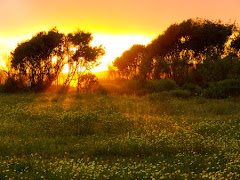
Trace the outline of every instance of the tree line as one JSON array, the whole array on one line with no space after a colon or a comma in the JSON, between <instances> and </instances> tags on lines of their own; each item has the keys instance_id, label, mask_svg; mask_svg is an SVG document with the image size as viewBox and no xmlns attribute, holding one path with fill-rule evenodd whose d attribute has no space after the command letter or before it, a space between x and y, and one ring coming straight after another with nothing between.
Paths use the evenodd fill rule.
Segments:
<instances>
[{"instance_id":1,"label":"tree line","mask_svg":"<svg viewBox=\"0 0 240 180\"><path fill-rule=\"evenodd\" d=\"M235 24L225 24L219 21L214 21L199 19L190 19L177 24L172 24L161 34L146 46L137 44L132 46L129 50L125 51L122 55L114 60L113 64L116 68L121 78L130 79L152 80L163 79L171 79L181 86L191 83L202 87L209 86L209 82L218 82L226 79L239 78L240 76L240 34L239 27Z\"/></svg>"},{"instance_id":2,"label":"tree line","mask_svg":"<svg viewBox=\"0 0 240 180\"><path fill-rule=\"evenodd\" d=\"M240 29L236 24L232 23L225 24L220 21L213 21L202 19L189 19L180 23L176 23L169 26L164 32L154 39L147 46L136 44L113 61L113 66L109 70L109 74L116 68L116 72L121 79L138 80L142 82L151 81L151 86L147 87L153 87L154 80L165 79L170 79L182 87L188 87L189 89L204 88L220 91L218 94L240 94ZM59 32L56 28L50 29L52 30L39 32L30 39L20 43L12 52L9 60L10 64L9 69L5 72L8 76L4 86L7 92L11 92L24 90L39 91L44 91L57 81L64 67L68 66L68 73L66 74L62 83L62 90L66 90L71 86L72 82L77 82L77 91L89 90L98 83L96 76L89 73L91 69L99 64L99 58L105 54L103 46L90 46L93 37L91 33L78 30L78 31L66 34ZM228 87L232 87L227 89L230 93L219 89ZM135 86L141 88L145 85ZM157 89L155 87L150 89Z\"/></svg>"},{"instance_id":3,"label":"tree line","mask_svg":"<svg viewBox=\"0 0 240 180\"><path fill-rule=\"evenodd\" d=\"M8 91L15 91L22 90L27 88L33 91L43 91L50 87L53 82L57 80L65 65L68 64L68 74L63 83L63 88L67 89L73 80L77 80L77 88L79 92L87 82L94 82L97 80L93 75L85 73L94 67L99 64L98 59L105 54L104 48L100 46L91 47L90 43L93 38L92 34L88 32L84 32L79 30L75 32L66 35L59 32L55 27L47 32L43 31L38 33L30 39L19 44L11 53L9 70L7 71L8 77L6 84Z\"/></svg>"}]
</instances>

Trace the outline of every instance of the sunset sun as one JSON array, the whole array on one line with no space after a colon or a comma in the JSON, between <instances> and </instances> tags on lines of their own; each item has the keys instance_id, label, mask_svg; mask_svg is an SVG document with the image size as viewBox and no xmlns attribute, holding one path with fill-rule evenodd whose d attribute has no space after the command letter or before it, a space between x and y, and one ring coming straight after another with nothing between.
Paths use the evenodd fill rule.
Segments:
<instances>
[{"instance_id":1,"label":"sunset sun","mask_svg":"<svg viewBox=\"0 0 240 180\"><path fill-rule=\"evenodd\" d=\"M108 65L111 65L113 60L117 57L121 55L125 50L129 49L132 45L137 44L147 45L151 40L153 38L142 35L116 35L98 34L94 34L94 38L92 44L92 45L97 46L95 45L100 45L102 44L105 49L106 53L107 54L100 59L101 64L92 70L92 72L95 72L106 71L108 67Z\"/></svg>"},{"instance_id":2,"label":"sunset sun","mask_svg":"<svg viewBox=\"0 0 240 180\"><path fill-rule=\"evenodd\" d=\"M96 67L91 70L91 72L96 72L107 71L109 65L112 65L113 60L117 57L121 55L125 50L129 49L132 45L136 44L147 45L152 39L151 37L142 35L121 35L101 34L94 34L94 36L93 40L91 44L92 46L96 46L103 45L104 48L106 53L104 56L99 59L100 64ZM64 73L68 73L68 65L65 65L62 72Z\"/></svg>"}]
</instances>

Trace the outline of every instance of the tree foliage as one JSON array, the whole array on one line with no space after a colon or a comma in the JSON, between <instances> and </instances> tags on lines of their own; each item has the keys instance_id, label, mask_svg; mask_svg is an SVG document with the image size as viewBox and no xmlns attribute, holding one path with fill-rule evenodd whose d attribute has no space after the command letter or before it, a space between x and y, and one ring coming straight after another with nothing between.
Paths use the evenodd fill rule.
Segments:
<instances>
[{"instance_id":1,"label":"tree foliage","mask_svg":"<svg viewBox=\"0 0 240 180\"><path fill-rule=\"evenodd\" d=\"M231 24L223 24L220 22L215 22L207 20L194 20L190 19L178 24L174 24L169 27L162 35L160 35L149 44L147 48L148 48L153 56L165 56L172 52L180 52L185 49L191 50L195 52L194 54L205 53L216 47L220 52L224 49L224 45L229 36L232 34L232 30L235 26Z\"/></svg>"},{"instance_id":2,"label":"tree foliage","mask_svg":"<svg viewBox=\"0 0 240 180\"><path fill-rule=\"evenodd\" d=\"M17 48L12 52L11 65L15 72L15 80L21 81L26 84L27 80L31 82L31 89L35 91L40 91L44 90L52 84L52 82L58 78L59 73L61 73L63 68L65 64L68 64L69 72L64 84L67 88L69 86L71 81L75 78L77 72L78 88L82 87L81 86L81 76L83 76L85 72L91 69L99 64L98 60L100 56L104 55L105 52L102 46L96 47L92 47L90 44L93 38L91 33L80 31L66 35L59 33L57 29L55 28L47 32L41 32L34 36L29 40L18 44Z\"/></svg>"},{"instance_id":3,"label":"tree foliage","mask_svg":"<svg viewBox=\"0 0 240 180\"><path fill-rule=\"evenodd\" d=\"M236 51L226 53L226 45L234 32L236 32L237 28L235 24L224 24L219 21L213 21L198 19L194 20L190 19L177 24L170 25L164 33L160 35L145 47L144 45L139 53L134 47L140 45L136 45L126 51L119 57L115 59L114 64L118 69L119 72L130 78L132 73L141 78L148 79L170 78L177 82L179 85L183 85L187 83L194 83L200 86L206 86L206 84L212 81L220 81L229 78L236 78L240 76L239 65L240 65L240 61ZM231 47L238 51L240 47L239 44L240 40L239 36L232 41ZM131 66L136 67L133 54L139 54L143 51L140 61L138 61L137 71Z\"/></svg>"},{"instance_id":4,"label":"tree foliage","mask_svg":"<svg viewBox=\"0 0 240 180\"><path fill-rule=\"evenodd\" d=\"M120 57L116 58L114 62L114 66L115 66L119 69L123 76L130 77L128 76L132 77L136 76L138 73L140 64L144 55L146 52L145 46L136 44L138 45L133 45L130 49L124 52Z\"/></svg>"},{"instance_id":5,"label":"tree foliage","mask_svg":"<svg viewBox=\"0 0 240 180\"><path fill-rule=\"evenodd\" d=\"M98 65L99 65L98 59L105 54L105 52L102 46L96 47L98 46L92 47L90 44L93 38L91 33L80 31L78 29L78 31L74 33L70 33L66 36L67 46L67 51L68 59L69 71L68 76L64 84L67 88L70 84L74 76L77 76L77 87L79 91L81 87L81 76L83 76L85 72L89 70Z\"/></svg>"},{"instance_id":6,"label":"tree foliage","mask_svg":"<svg viewBox=\"0 0 240 180\"><path fill-rule=\"evenodd\" d=\"M240 35L231 43L231 47L237 50L240 50Z\"/></svg>"},{"instance_id":7,"label":"tree foliage","mask_svg":"<svg viewBox=\"0 0 240 180\"><path fill-rule=\"evenodd\" d=\"M64 42L63 39L63 34L59 33L55 28L47 32L41 32L39 33L31 39L19 44L16 49L12 53L12 58L11 62L12 66L16 71L19 79L23 78L32 82L32 88L36 90L40 90L44 89L48 86L55 80L62 69L64 64L63 63L64 58L63 53L62 47ZM56 56L56 60L55 62L51 59Z\"/></svg>"}]
</instances>

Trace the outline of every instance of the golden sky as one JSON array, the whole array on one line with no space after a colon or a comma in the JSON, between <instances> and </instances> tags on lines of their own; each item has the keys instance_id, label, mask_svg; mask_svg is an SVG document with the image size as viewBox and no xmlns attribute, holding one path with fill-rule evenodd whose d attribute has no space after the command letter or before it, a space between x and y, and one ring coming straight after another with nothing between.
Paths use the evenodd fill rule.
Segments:
<instances>
[{"instance_id":1,"label":"golden sky","mask_svg":"<svg viewBox=\"0 0 240 180\"><path fill-rule=\"evenodd\" d=\"M106 48L107 53L103 60L102 68L106 67L108 63L127 49L133 44L138 43L147 44L154 38L167 28L170 24L183 21L189 18L194 18L198 17L213 20L221 19L224 22L235 22L240 23L240 0L0 0L0 60L3 54L8 53L20 42L29 38L37 32L49 29L56 26L61 32L70 32L79 29L89 31L93 33L94 38L93 45L103 44Z\"/></svg>"}]
</instances>

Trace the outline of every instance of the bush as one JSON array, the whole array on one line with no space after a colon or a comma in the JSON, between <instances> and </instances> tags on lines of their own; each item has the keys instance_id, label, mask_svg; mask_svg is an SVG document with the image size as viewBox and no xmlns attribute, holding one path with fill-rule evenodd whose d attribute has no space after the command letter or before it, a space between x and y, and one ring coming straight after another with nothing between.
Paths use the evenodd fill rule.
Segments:
<instances>
[{"instance_id":1,"label":"bush","mask_svg":"<svg viewBox=\"0 0 240 180\"><path fill-rule=\"evenodd\" d=\"M140 90L144 88L145 82L142 80L128 80L124 83L123 88L129 91L130 92L135 92Z\"/></svg>"},{"instance_id":2,"label":"bush","mask_svg":"<svg viewBox=\"0 0 240 180\"><path fill-rule=\"evenodd\" d=\"M4 93L5 91L4 85L0 85L0 93Z\"/></svg>"},{"instance_id":3,"label":"bush","mask_svg":"<svg viewBox=\"0 0 240 180\"><path fill-rule=\"evenodd\" d=\"M191 97L191 92L187 90L183 90L180 89L176 90L170 91L170 94L175 97L180 98L186 99Z\"/></svg>"},{"instance_id":4,"label":"bush","mask_svg":"<svg viewBox=\"0 0 240 180\"><path fill-rule=\"evenodd\" d=\"M104 94L125 94L126 92L126 90L120 85L119 85L112 83L103 83L105 84L101 84L100 89L100 91ZM99 92L98 90L97 92Z\"/></svg>"},{"instance_id":5,"label":"bush","mask_svg":"<svg viewBox=\"0 0 240 180\"><path fill-rule=\"evenodd\" d=\"M96 93L100 94L101 95L107 95L108 94L105 88L101 85L99 85L96 91Z\"/></svg>"},{"instance_id":6,"label":"bush","mask_svg":"<svg viewBox=\"0 0 240 180\"><path fill-rule=\"evenodd\" d=\"M1 92L9 93L13 93L21 91L26 91L27 89L27 88L22 81L16 80L13 78L9 77L6 81L4 85L1 86Z\"/></svg>"},{"instance_id":7,"label":"bush","mask_svg":"<svg viewBox=\"0 0 240 180\"><path fill-rule=\"evenodd\" d=\"M183 85L183 89L186 90L190 91L191 95L197 96L202 95L203 91L202 93L203 90L197 85L193 83L187 83Z\"/></svg>"},{"instance_id":8,"label":"bush","mask_svg":"<svg viewBox=\"0 0 240 180\"><path fill-rule=\"evenodd\" d=\"M147 81L139 79L138 80L134 79L135 80L125 80L124 82L120 83L101 83L102 87L105 91L107 93L125 94L129 94L144 95L150 93L158 93L160 92L174 90L178 88L177 83L176 85L175 81L167 79L159 80L149 80Z\"/></svg>"},{"instance_id":9,"label":"bush","mask_svg":"<svg viewBox=\"0 0 240 180\"><path fill-rule=\"evenodd\" d=\"M92 92L97 90L99 85L98 80L96 76L90 73L88 73L83 75L82 75L79 80L80 84L79 82L79 88L81 92Z\"/></svg>"},{"instance_id":10,"label":"bush","mask_svg":"<svg viewBox=\"0 0 240 180\"><path fill-rule=\"evenodd\" d=\"M226 98L232 96L232 97L240 95L240 80L238 79L227 79L222 81L210 83L209 87L206 91L204 95L207 97L211 98L215 98L219 99Z\"/></svg>"},{"instance_id":11,"label":"bush","mask_svg":"<svg viewBox=\"0 0 240 180\"><path fill-rule=\"evenodd\" d=\"M175 81L167 79L162 79L162 80L146 81L146 89L151 93L155 93L164 91L168 91L177 89L178 86L177 85Z\"/></svg>"}]
</instances>

